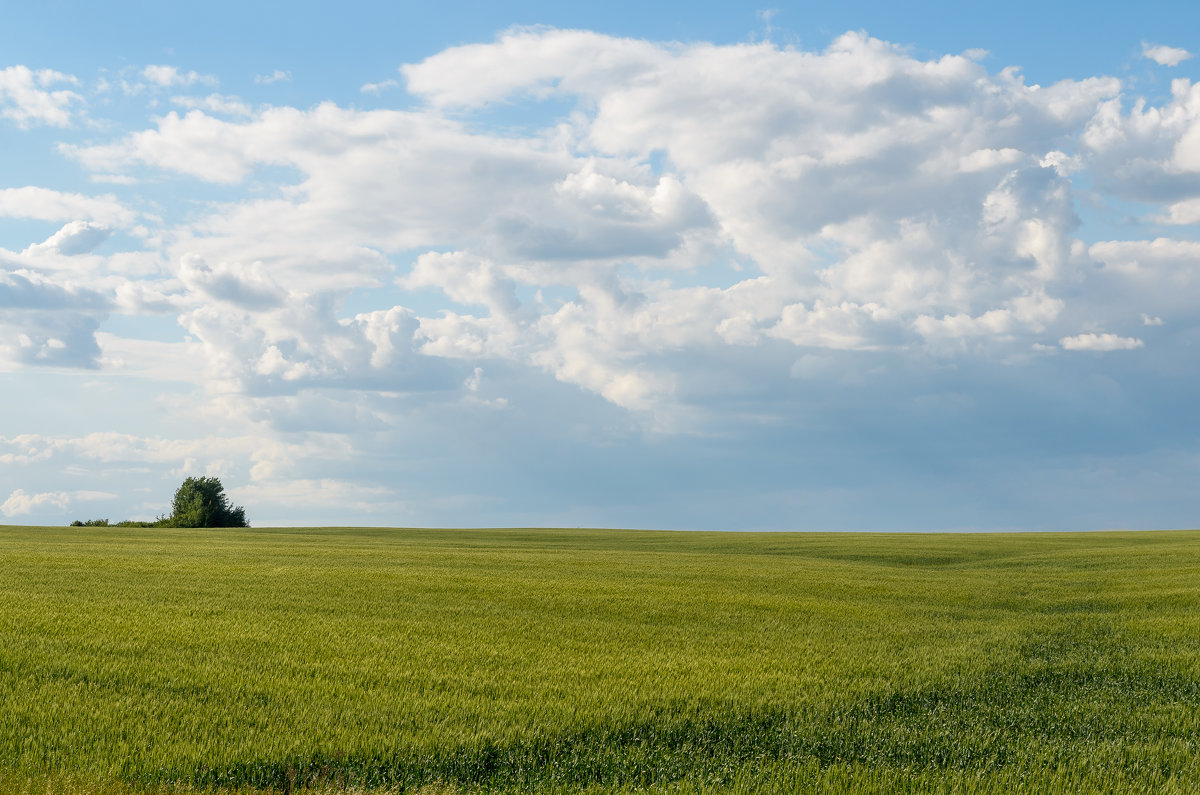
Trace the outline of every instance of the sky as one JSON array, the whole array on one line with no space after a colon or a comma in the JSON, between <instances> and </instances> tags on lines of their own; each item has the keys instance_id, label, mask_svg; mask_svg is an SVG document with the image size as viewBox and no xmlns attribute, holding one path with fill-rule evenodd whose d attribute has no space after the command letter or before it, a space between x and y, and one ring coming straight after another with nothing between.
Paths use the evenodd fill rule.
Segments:
<instances>
[{"instance_id":1,"label":"sky","mask_svg":"<svg viewBox=\"0 0 1200 795\"><path fill-rule=\"evenodd\" d=\"M0 524L55 525L81 519L154 519L187 475L217 476L254 526L572 526L734 530L1077 530L1200 526L1200 58L1200 10L1192 3L774 3L342 2L0 3Z\"/></svg>"}]
</instances>

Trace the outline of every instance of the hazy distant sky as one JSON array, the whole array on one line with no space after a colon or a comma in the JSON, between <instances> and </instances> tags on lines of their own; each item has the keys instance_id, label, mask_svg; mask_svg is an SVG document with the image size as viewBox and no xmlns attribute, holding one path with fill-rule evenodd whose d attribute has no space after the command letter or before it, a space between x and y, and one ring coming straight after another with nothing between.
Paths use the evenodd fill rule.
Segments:
<instances>
[{"instance_id":1,"label":"hazy distant sky","mask_svg":"<svg viewBox=\"0 0 1200 795\"><path fill-rule=\"evenodd\" d=\"M132 3L0 3L0 523L63 524L77 518L153 518L186 474L217 474L254 524L615 526L729 529L1072 529L1200 526L1200 58L1200 8L1193 3L778 3L767 8L693 1L656 3Z\"/></svg>"}]
</instances>

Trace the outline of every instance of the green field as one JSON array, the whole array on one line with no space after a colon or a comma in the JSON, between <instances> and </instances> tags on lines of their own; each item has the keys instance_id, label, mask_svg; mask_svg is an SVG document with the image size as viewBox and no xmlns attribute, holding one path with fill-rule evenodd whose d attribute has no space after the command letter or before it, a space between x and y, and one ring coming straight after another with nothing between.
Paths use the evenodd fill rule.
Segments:
<instances>
[{"instance_id":1,"label":"green field","mask_svg":"<svg viewBox=\"0 0 1200 795\"><path fill-rule=\"evenodd\" d=\"M586 530L197 530L0 527L0 793L380 788L433 793L471 791L1200 792L1200 532L951 535L678 533Z\"/></svg>"}]
</instances>

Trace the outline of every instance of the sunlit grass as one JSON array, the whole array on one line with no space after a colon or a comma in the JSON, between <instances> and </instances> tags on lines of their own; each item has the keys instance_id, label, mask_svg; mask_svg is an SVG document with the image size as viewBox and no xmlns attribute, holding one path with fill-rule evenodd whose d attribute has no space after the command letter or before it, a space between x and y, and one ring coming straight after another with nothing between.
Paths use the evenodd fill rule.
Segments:
<instances>
[{"instance_id":1,"label":"sunlit grass","mask_svg":"<svg viewBox=\"0 0 1200 795\"><path fill-rule=\"evenodd\" d=\"M865 792L1200 791L1200 532L992 535L702 534L616 531L219 530L0 528L0 793L180 793L205 788L423 791L860 791Z\"/></svg>"}]
</instances>

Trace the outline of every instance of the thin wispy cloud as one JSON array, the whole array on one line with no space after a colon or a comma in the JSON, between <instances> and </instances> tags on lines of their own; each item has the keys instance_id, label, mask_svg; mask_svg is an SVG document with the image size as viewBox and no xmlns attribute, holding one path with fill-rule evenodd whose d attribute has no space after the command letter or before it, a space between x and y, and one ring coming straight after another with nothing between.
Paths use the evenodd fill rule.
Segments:
<instances>
[{"instance_id":1,"label":"thin wispy cloud","mask_svg":"<svg viewBox=\"0 0 1200 795\"><path fill-rule=\"evenodd\" d=\"M177 67L168 65L148 65L141 72L141 77L151 84L160 88L167 88L200 84L208 86L216 86L219 81L215 76L196 72L195 70L183 71Z\"/></svg>"},{"instance_id":2,"label":"thin wispy cloud","mask_svg":"<svg viewBox=\"0 0 1200 795\"><path fill-rule=\"evenodd\" d=\"M272 73L256 75L254 79L255 83L268 85L281 82L287 82L292 80L292 73L288 71L276 69L271 72Z\"/></svg>"},{"instance_id":3,"label":"thin wispy cloud","mask_svg":"<svg viewBox=\"0 0 1200 795\"><path fill-rule=\"evenodd\" d=\"M376 83L365 83L360 89L362 93L379 94L389 89L398 87L400 85L398 81L393 79L389 79Z\"/></svg>"}]
</instances>

